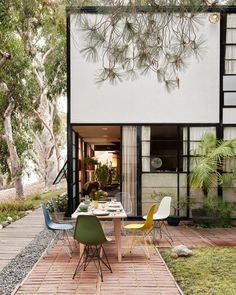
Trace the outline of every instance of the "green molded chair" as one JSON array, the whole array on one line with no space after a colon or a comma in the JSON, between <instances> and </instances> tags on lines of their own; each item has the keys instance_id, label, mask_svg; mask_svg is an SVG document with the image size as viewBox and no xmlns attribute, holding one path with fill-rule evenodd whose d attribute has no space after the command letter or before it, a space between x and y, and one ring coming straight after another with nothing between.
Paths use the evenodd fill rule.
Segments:
<instances>
[{"instance_id":1,"label":"green molded chair","mask_svg":"<svg viewBox=\"0 0 236 295\"><path fill-rule=\"evenodd\" d=\"M92 261L94 262L98 272L101 277L101 279L103 282L102 264L106 266L108 270L112 273L112 270L103 246L104 243L110 241L105 235L103 229L99 220L96 216L90 215L80 215L77 217L76 224L74 234L74 239L81 243L85 245L85 247L73 276L73 280L78 271L82 269L85 271L89 263Z\"/></svg>"}]
</instances>

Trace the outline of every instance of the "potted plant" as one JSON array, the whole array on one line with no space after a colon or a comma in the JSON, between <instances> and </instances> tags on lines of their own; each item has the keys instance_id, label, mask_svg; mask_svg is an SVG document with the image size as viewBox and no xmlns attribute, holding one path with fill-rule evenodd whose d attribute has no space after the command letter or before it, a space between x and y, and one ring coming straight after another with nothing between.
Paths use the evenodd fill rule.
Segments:
<instances>
[{"instance_id":1,"label":"potted plant","mask_svg":"<svg viewBox=\"0 0 236 295\"><path fill-rule=\"evenodd\" d=\"M67 209L68 203L68 198L67 194L62 194L64 195L57 195L57 197L47 201L46 206L48 209L51 217L54 222L58 222L58 220L63 220L65 213Z\"/></svg>"},{"instance_id":2,"label":"potted plant","mask_svg":"<svg viewBox=\"0 0 236 295\"><path fill-rule=\"evenodd\" d=\"M86 169L89 170L94 170L94 166L98 164L98 162L95 158L87 156L86 158L85 156L84 163L86 165Z\"/></svg>"},{"instance_id":3,"label":"potted plant","mask_svg":"<svg viewBox=\"0 0 236 295\"><path fill-rule=\"evenodd\" d=\"M186 207L186 206L190 204L190 198L186 196L181 196L178 201L176 197L172 199L171 205L174 211L173 215L171 215L167 218L167 222L169 225L176 226L178 225L181 219L180 215L180 211Z\"/></svg>"},{"instance_id":4,"label":"potted plant","mask_svg":"<svg viewBox=\"0 0 236 295\"><path fill-rule=\"evenodd\" d=\"M97 165L95 172L95 180L99 182L102 189L105 189L108 184L111 184L112 180L113 170L112 166L107 164L103 164L99 162Z\"/></svg>"}]
</instances>

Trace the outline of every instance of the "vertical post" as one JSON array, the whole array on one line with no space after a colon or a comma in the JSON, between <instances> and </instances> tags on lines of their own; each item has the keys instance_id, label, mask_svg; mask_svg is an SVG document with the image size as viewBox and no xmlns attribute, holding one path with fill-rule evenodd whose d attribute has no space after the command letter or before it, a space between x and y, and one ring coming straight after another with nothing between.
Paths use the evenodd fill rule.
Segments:
<instances>
[{"instance_id":1,"label":"vertical post","mask_svg":"<svg viewBox=\"0 0 236 295\"><path fill-rule=\"evenodd\" d=\"M70 61L71 63L70 54L70 16L67 16L67 169L68 169L67 173L68 185L67 189L68 197L68 208L66 214L66 216L70 217L73 211L73 173L72 144L73 139L72 138L72 127L70 123L70 117L71 91L71 72Z\"/></svg>"},{"instance_id":2,"label":"vertical post","mask_svg":"<svg viewBox=\"0 0 236 295\"><path fill-rule=\"evenodd\" d=\"M190 128L191 127L187 126L187 199L188 197L187 204L187 216L189 219L190 211L190 204L189 206L190 198L190 192L191 194L190 185L189 177L190 173L190 159L191 161L190 154Z\"/></svg>"},{"instance_id":3,"label":"vertical post","mask_svg":"<svg viewBox=\"0 0 236 295\"><path fill-rule=\"evenodd\" d=\"M141 193L142 189L142 158L141 141L142 136L141 133L142 128L141 126L137 126L137 216L142 216L142 197Z\"/></svg>"}]
</instances>

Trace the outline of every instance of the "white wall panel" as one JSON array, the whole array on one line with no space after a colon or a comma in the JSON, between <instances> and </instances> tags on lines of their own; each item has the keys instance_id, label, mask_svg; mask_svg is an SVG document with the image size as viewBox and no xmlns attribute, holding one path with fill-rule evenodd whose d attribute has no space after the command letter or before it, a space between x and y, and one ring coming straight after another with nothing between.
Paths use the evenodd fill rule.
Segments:
<instances>
[{"instance_id":1,"label":"white wall panel","mask_svg":"<svg viewBox=\"0 0 236 295\"><path fill-rule=\"evenodd\" d=\"M187 62L189 65L185 72L180 75L180 87L170 93L167 92L164 85L157 82L155 75L143 76L132 82L125 81L114 86L106 82L99 87L95 82L95 76L96 72L100 67L100 63L92 63L86 62L80 54L82 39L78 30L75 25L76 21L75 16L71 15L71 123L199 123L215 123L219 121L219 23L214 25L209 23L207 14L205 14L202 21L204 25L201 29L203 37L206 41L203 46L204 50L203 59L199 61L193 58Z\"/></svg>"},{"instance_id":2,"label":"white wall panel","mask_svg":"<svg viewBox=\"0 0 236 295\"><path fill-rule=\"evenodd\" d=\"M235 124L236 122L236 108L224 108L223 111L223 123L226 124L233 124L231 123Z\"/></svg>"}]
</instances>

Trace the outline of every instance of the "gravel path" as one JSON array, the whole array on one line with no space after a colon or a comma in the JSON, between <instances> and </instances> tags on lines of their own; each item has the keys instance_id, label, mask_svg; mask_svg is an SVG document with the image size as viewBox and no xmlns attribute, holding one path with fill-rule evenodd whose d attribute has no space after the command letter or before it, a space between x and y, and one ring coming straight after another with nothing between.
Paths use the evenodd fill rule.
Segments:
<instances>
[{"instance_id":1,"label":"gravel path","mask_svg":"<svg viewBox=\"0 0 236 295\"><path fill-rule=\"evenodd\" d=\"M24 279L41 256L48 244L51 239L52 235L46 228L19 254L5 267L4 267L0 273L0 295L11 295L13 291L20 282Z\"/></svg>"}]
</instances>

